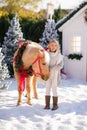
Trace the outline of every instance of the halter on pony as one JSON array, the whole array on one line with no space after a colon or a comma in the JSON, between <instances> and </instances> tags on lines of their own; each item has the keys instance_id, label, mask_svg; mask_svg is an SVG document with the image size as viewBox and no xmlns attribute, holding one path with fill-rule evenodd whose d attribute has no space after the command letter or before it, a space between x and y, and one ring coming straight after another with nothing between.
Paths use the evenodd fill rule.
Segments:
<instances>
[{"instance_id":1,"label":"halter on pony","mask_svg":"<svg viewBox=\"0 0 87 130\"><path fill-rule=\"evenodd\" d=\"M33 61L32 65L36 63L37 62L38 63L39 71L40 72L34 72L36 71L32 69L30 72L32 72L35 76L39 75L37 76L42 76L42 70L40 64L40 60L45 56L42 57L38 56L35 60L36 61ZM42 49L41 51L43 51Z\"/></svg>"}]
</instances>

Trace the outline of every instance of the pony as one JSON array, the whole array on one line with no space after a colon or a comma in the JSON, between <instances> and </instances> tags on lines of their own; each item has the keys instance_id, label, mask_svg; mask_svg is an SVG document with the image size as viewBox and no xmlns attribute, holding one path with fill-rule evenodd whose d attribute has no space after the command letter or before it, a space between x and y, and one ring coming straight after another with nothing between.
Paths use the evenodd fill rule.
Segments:
<instances>
[{"instance_id":1,"label":"pony","mask_svg":"<svg viewBox=\"0 0 87 130\"><path fill-rule=\"evenodd\" d=\"M37 99L38 99L37 88L37 79L38 77L46 81L47 80L48 80L50 74L49 67L50 58L48 53L42 46L35 42L27 40L21 40L18 42L18 46L19 45L17 50L14 55L13 65L14 75L15 78L17 82L18 90L18 98L17 105L21 105L22 103L22 95L25 88L26 90L27 103L30 105L32 105L32 101L31 90L33 90L34 97Z\"/></svg>"}]
</instances>

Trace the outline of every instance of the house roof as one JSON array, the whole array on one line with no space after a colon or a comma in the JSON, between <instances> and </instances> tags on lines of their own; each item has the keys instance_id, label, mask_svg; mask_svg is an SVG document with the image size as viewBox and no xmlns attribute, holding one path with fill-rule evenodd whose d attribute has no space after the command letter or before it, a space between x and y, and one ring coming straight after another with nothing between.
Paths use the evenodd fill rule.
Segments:
<instances>
[{"instance_id":1,"label":"house roof","mask_svg":"<svg viewBox=\"0 0 87 130\"><path fill-rule=\"evenodd\" d=\"M71 16L72 17L80 10L85 6L87 5L87 0L85 0L85 1L81 3L78 7L73 10L66 16L62 19L57 22L56 24L56 28L58 28L63 25L63 24L69 20L70 20Z\"/></svg>"}]
</instances>

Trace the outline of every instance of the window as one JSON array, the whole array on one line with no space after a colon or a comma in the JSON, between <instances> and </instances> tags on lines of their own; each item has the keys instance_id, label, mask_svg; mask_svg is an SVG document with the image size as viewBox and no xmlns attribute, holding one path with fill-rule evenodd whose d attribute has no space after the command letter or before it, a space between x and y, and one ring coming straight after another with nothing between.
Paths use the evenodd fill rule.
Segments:
<instances>
[{"instance_id":1,"label":"window","mask_svg":"<svg viewBox=\"0 0 87 130\"><path fill-rule=\"evenodd\" d=\"M71 53L81 53L81 37L79 36L74 36L73 38L72 36L71 43Z\"/></svg>"}]
</instances>

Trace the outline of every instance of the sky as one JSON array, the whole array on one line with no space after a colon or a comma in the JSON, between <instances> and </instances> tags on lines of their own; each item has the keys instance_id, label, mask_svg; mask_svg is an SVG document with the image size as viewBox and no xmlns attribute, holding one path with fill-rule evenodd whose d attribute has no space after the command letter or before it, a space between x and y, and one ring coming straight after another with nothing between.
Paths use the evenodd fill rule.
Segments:
<instances>
[{"instance_id":1,"label":"sky","mask_svg":"<svg viewBox=\"0 0 87 130\"><path fill-rule=\"evenodd\" d=\"M54 4L54 8L58 8L59 5L61 5L61 8L64 9L72 9L76 7L82 2L85 1L83 0L42 0L40 4L38 4L39 6L40 7L36 10L39 11L41 9L47 9L47 3L52 2ZM2 1L1 3L2 0L0 0L0 7L2 4L1 5ZM27 4L26 8L28 9L29 7ZM86 2L87 0L85 0Z\"/></svg>"},{"instance_id":2,"label":"sky","mask_svg":"<svg viewBox=\"0 0 87 130\"><path fill-rule=\"evenodd\" d=\"M27 101L26 96L25 98L23 94L23 104L19 106L16 106L17 100L18 99L17 84L14 78L8 80L9 82L11 81L12 83L10 87L6 90L1 90L0 93L0 130L87 130L87 82L83 82L83 81L66 77L67 78L62 78L60 86L58 88L58 103L59 107L57 110L53 111L51 109L47 110L44 110L45 102L45 85L42 81L38 81L37 85L37 89L39 97L39 99L37 100L33 98L33 102L32 106L31 106L26 103ZM52 97L51 100L50 106L52 109Z\"/></svg>"},{"instance_id":3,"label":"sky","mask_svg":"<svg viewBox=\"0 0 87 130\"><path fill-rule=\"evenodd\" d=\"M85 0L42 0L42 2L40 6L38 7L43 8L47 8L47 3L52 2L54 4L55 8L58 8L59 5L61 5L61 8L64 9L72 9L76 7L82 2Z\"/></svg>"}]
</instances>

